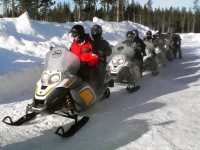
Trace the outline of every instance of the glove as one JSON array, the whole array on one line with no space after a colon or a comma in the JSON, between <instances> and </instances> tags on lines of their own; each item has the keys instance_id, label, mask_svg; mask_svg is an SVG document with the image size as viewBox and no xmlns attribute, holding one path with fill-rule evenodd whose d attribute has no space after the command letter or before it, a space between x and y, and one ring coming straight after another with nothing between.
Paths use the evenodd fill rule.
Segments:
<instances>
[{"instance_id":1,"label":"glove","mask_svg":"<svg viewBox=\"0 0 200 150\"><path fill-rule=\"evenodd\" d=\"M100 49L99 54L101 56L103 56L103 53Z\"/></svg>"}]
</instances>

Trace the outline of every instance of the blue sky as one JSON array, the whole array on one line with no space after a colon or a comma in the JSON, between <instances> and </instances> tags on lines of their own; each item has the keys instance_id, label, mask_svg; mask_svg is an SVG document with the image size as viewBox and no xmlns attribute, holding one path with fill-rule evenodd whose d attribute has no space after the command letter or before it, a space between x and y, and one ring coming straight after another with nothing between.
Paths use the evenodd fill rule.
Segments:
<instances>
[{"instance_id":1,"label":"blue sky","mask_svg":"<svg viewBox=\"0 0 200 150\"><path fill-rule=\"evenodd\" d=\"M152 4L153 9L156 8L160 7L161 8L170 8L170 6L174 7L177 8L175 7L180 7L181 10L182 7L186 7L188 10L190 7L193 8L193 1L195 0L153 0L153 6ZM55 3L64 2L71 2L69 3L73 6L74 3L73 0L54 0L57 2ZM147 0L135 0L136 4L138 1L143 7L146 2L147 4ZM0 14L2 14L2 5L0 5ZM128 0L131 1L133 0Z\"/></svg>"},{"instance_id":2,"label":"blue sky","mask_svg":"<svg viewBox=\"0 0 200 150\"><path fill-rule=\"evenodd\" d=\"M152 7L155 8L159 8L157 7L164 8L170 8L170 6L175 7L175 8L178 7L181 9L182 7L186 7L188 10L190 7L193 8L193 1L195 0L152 0L153 2L153 3ZM138 1L143 7L145 3L147 3L148 0L135 0L136 4ZM61 2L71 2L73 5L73 0L56 0L56 3ZM131 1L133 0L128 0Z\"/></svg>"}]
</instances>

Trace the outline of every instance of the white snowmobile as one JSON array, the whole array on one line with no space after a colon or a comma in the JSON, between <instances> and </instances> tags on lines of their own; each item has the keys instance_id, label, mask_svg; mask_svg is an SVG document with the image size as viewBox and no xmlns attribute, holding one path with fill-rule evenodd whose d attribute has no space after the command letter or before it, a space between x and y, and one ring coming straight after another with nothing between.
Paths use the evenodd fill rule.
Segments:
<instances>
[{"instance_id":1,"label":"white snowmobile","mask_svg":"<svg viewBox=\"0 0 200 150\"><path fill-rule=\"evenodd\" d=\"M156 56L157 63L163 66L164 67L166 67L166 57L164 49L163 51L158 45L156 48L155 46L155 51L157 55Z\"/></svg>"},{"instance_id":2,"label":"white snowmobile","mask_svg":"<svg viewBox=\"0 0 200 150\"><path fill-rule=\"evenodd\" d=\"M83 111L89 108L98 101L103 98L108 98L110 95L110 91L108 85L109 80L105 80L104 87L101 94L97 96L93 88L87 83L83 81L79 78L77 74L76 74L80 67L80 62L78 57L74 54L70 52L63 48L52 48L47 54L45 62L45 68L42 75L40 80L37 83L34 98L32 103L28 105L26 110L26 114L20 118L16 121L12 121L11 116L6 116L3 120L3 122L9 125L18 126L34 118L37 114L44 113L51 114L55 114L72 119L76 122L71 126L67 132L65 132L63 127L59 127L55 133L60 136L64 137L68 137L74 135L80 128L86 124L90 117L85 116L78 120L78 114Z\"/></svg>"},{"instance_id":3,"label":"white snowmobile","mask_svg":"<svg viewBox=\"0 0 200 150\"><path fill-rule=\"evenodd\" d=\"M169 34L164 34L163 32L162 36L164 40L164 49L166 57L166 58L168 61L172 61L173 57L172 45L171 42Z\"/></svg>"},{"instance_id":4,"label":"white snowmobile","mask_svg":"<svg viewBox=\"0 0 200 150\"><path fill-rule=\"evenodd\" d=\"M158 69L158 65L156 61L156 56L155 47L153 43L148 41L144 41L144 42L146 46L145 53L146 51L146 56L143 57L143 71L150 70L151 70L153 75L157 75L158 74L157 67Z\"/></svg>"},{"instance_id":5,"label":"white snowmobile","mask_svg":"<svg viewBox=\"0 0 200 150\"><path fill-rule=\"evenodd\" d=\"M112 58L108 65L110 68L110 73L113 78L115 83L123 85L125 85L128 92L133 92L137 91L140 87L138 84L141 78L141 75L139 67L133 62L131 60L132 57L135 53L133 48L124 44L120 43L118 44L112 48Z\"/></svg>"}]
</instances>

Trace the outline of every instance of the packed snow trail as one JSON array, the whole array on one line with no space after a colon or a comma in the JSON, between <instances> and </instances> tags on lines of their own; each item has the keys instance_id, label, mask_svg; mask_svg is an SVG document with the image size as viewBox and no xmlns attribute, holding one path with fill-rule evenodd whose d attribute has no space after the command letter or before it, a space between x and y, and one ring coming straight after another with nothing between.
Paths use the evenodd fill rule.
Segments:
<instances>
[{"instance_id":1,"label":"packed snow trail","mask_svg":"<svg viewBox=\"0 0 200 150\"><path fill-rule=\"evenodd\" d=\"M140 90L134 93L128 93L124 87L118 86L111 89L111 97L98 103L88 110L82 113L81 116L88 115L90 118L89 122L77 133L72 137L68 139L63 139L54 134L56 128L62 125L66 126L71 124L69 119L54 115L44 116L41 115L31 122L19 127L12 127L2 123L0 123L0 135L1 147L3 150L22 149L60 149L85 149L89 150L116 149L134 149L138 150L145 149L171 149L173 150L178 149L197 150L200 146L199 142L200 138L198 131L200 130L199 113L199 83L200 85L199 76L199 57L200 47L182 46L183 52L183 59L174 59L172 62L168 63L166 68L159 67L160 74L156 77L146 72L142 79ZM10 103L2 103L0 106L1 112L0 119L2 120L5 115L10 115L16 118L24 114L26 104L31 102L31 99L21 99L16 92L13 101Z\"/></svg>"}]
</instances>

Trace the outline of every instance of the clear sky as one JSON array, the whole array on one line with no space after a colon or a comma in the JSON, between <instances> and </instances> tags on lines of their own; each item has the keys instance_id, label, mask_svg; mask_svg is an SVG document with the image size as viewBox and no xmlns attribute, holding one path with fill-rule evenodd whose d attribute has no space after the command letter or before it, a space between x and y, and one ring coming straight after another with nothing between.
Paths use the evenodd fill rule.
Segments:
<instances>
[{"instance_id":1,"label":"clear sky","mask_svg":"<svg viewBox=\"0 0 200 150\"><path fill-rule=\"evenodd\" d=\"M182 7L186 7L188 11L189 8L193 8L193 4L194 0L152 0L153 2L152 6L153 8L153 9L161 7L159 8L170 8L170 6L175 7L175 8L178 7L181 9ZM57 2L55 3L64 2L70 2L70 3L72 7L74 3L73 0L53 0ZM149 0L135 0L135 3L139 2L143 7L147 2ZM0 14L2 14L2 5L0 5ZM129 0L130 2L133 0Z\"/></svg>"},{"instance_id":2,"label":"clear sky","mask_svg":"<svg viewBox=\"0 0 200 150\"><path fill-rule=\"evenodd\" d=\"M153 2L152 7L154 8L152 9L160 7L161 8L170 8L171 6L177 8L175 7L179 7L181 9L182 7L186 7L188 10L190 7L193 8L193 4L194 0L152 0ZM136 4L138 1L142 6L146 5L144 4L147 3L148 0L134 0ZM56 0L56 3L62 2L66 1L64 2L71 2L69 3L73 4L73 0ZM133 0L129 0L130 2Z\"/></svg>"},{"instance_id":3,"label":"clear sky","mask_svg":"<svg viewBox=\"0 0 200 150\"><path fill-rule=\"evenodd\" d=\"M179 7L181 9L182 7L186 7L188 10L190 7L193 8L193 1L195 0L152 0L153 2L152 7L155 8L160 8L158 7L163 8L170 8L171 6L177 8L175 7ZM147 3L148 0L135 0L135 2L139 2L143 7L145 3Z\"/></svg>"}]
</instances>

